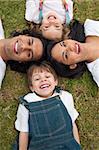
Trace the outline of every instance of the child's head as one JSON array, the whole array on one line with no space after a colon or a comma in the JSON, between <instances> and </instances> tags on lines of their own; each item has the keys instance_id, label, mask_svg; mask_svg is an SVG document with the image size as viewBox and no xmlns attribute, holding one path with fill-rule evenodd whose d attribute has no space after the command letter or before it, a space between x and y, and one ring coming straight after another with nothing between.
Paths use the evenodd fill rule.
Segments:
<instances>
[{"instance_id":1,"label":"child's head","mask_svg":"<svg viewBox=\"0 0 99 150\"><path fill-rule=\"evenodd\" d=\"M55 71L54 70L50 65L48 62L38 62L34 64L29 68L28 73L28 81L30 90L33 91L39 95L39 96L47 98L48 97L52 95L55 88L56 85L57 87L58 82L58 78Z\"/></svg>"},{"instance_id":2,"label":"child's head","mask_svg":"<svg viewBox=\"0 0 99 150\"><path fill-rule=\"evenodd\" d=\"M60 40L62 38L63 32L63 27L62 22L58 15L56 14L57 13L52 11L50 12L44 16L43 17L42 24L40 28L41 28L42 34L45 38L52 40Z\"/></svg>"}]
</instances>

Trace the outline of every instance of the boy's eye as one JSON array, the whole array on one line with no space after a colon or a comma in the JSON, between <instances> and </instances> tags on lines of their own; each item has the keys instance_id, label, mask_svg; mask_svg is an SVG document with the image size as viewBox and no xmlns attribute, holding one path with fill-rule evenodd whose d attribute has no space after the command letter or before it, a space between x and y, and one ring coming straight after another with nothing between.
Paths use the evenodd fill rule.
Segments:
<instances>
[{"instance_id":1,"label":"boy's eye","mask_svg":"<svg viewBox=\"0 0 99 150\"><path fill-rule=\"evenodd\" d=\"M33 78L34 81L37 81L41 78L37 77L39 78Z\"/></svg>"},{"instance_id":2,"label":"boy's eye","mask_svg":"<svg viewBox=\"0 0 99 150\"><path fill-rule=\"evenodd\" d=\"M34 81L38 81L40 79L38 78L36 79L34 79Z\"/></svg>"},{"instance_id":3,"label":"boy's eye","mask_svg":"<svg viewBox=\"0 0 99 150\"><path fill-rule=\"evenodd\" d=\"M46 75L46 78L50 78L50 76L48 75Z\"/></svg>"}]
</instances>

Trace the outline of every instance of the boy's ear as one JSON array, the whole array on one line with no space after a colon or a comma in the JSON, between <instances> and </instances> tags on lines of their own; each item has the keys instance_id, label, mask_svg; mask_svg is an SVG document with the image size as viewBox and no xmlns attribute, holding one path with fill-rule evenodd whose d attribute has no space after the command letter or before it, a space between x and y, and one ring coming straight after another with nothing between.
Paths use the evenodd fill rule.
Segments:
<instances>
[{"instance_id":1,"label":"boy's ear","mask_svg":"<svg viewBox=\"0 0 99 150\"><path fill-rule=\"evenodd\" d=\"M75 69L77 66L77 64L73 64L68 67L71 69Z\"/></svg>"},{"instance_id":2,"label":"boy's ear","mask_svg":"<svg viewBox=\"0 0 99 150\"><path fill-rule=\"evenodd\" d=\"M30 85L29 88L32 92L34 92L33 87L33 85Z\"/></svg>"},{"instance_id":3,"label":"boy's ear","mask_svg":"<svg viewBox=\"0 0 99 150\"><path fill-rule=\"evenodd\" d=\"M58 79L56 79L55 81L56 83L56 87L58 84Z\"/></svg>"}]
</instances>

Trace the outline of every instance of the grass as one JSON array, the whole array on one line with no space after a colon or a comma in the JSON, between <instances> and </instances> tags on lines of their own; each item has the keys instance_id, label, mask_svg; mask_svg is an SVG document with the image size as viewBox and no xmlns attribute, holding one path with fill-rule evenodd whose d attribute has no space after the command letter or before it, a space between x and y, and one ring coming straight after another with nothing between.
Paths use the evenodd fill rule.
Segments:
<instances>
[{"instance_id":1,"label":"grass","mask_svg":"<svg viewBox=\"0 0 99 150\"><path fill-rule=\"evenodd\" d=\"M61 85L67 90L73 94L74 99L76 108L80 114L77 123L79 130L82 148L84 150L99 150L99 133L98 135L99 127L99 113L98 115L99 109L99 90L96 85L92 79L91 75L86 71L82 77L81 78L72 80L64 78L61 78L59 84ZM0 150L9 150L11 149L11 145L16 135L16 132L14 128L14 122L16 117L16 113L18 104L18 96L23 95L28 92L26 75L25 74L21 74L10 70L10 68L8 67L1 91L0 92ZM0 3L0 16L3 18L4 22L3 22L5 29L5 34L7 38L10 34L10 32L16 29L22 29L26 27L26 24L24 18L25 8L25 4L24 0L18 0L14 1L10 0L1 0ZM74 17L79 20L83 22L87 18L95 19L99 19L99 1L97 0L75 0L75 13Z\"/></svg>"}]
</instances>

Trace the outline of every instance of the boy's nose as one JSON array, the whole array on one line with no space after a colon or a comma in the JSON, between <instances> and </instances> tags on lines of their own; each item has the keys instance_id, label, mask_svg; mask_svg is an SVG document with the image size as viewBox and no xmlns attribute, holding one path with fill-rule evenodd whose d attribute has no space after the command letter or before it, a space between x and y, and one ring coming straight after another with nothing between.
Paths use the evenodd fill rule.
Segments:
<instances>
[{"instance_id":1,"label":"boy's nose","mask_svg":"<svg viewBox=\"0 0 99 150\"><path fill-rule=\"evenodd\" d=\"M46 79L44 76L41 80L42 82L47 80Z\"/></svg>"}]
</instances>

